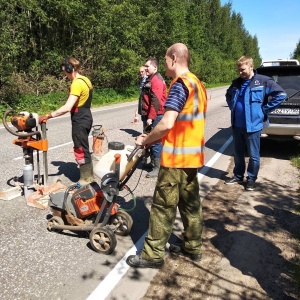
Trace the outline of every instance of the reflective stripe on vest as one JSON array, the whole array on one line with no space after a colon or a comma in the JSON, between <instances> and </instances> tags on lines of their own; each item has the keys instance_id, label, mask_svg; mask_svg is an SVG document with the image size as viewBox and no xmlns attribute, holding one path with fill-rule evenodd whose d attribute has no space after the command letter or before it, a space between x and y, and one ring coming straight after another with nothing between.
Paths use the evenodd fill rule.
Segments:
<instances>
[{"instance_id":1,"label":"reflective stripe on vest","mask_svg":"<svg viewBox=\"0 0 300 300\"><path fill-rule=\"evenodd\" d=\"M193 114L179 114L177 120L180 121L188 121L197 120L201 120L206 118L206 112L202 112L204 113L198 113L196 116L193 112Z\"/></svg>"},{"instance_id":2,"label":"reflective stripe on vest","mask_svg":"<svg viewBox=\"0 0 300 300\"><path fill-rule=\"evenodd\" d=\"M204 146L191 147L185 148L177 148L168 146L164 146L164 152L177 155L180 154L180 155L189 154L198 154L204 151Z\"/></svg>"},{"instance_id":3,"label":"reflective stripe on vest","mask_svg":"<svg viewBox=\"0 0 300 300\"><path fill-rule=\"evenodd\" d=\"M199 98L198 94L198 90L197 86L189 77L185 76L184 75L185 80L186 78L192 86L194 90L195 95L194 100L194 114L197 114L198 112Z\"/></svg>"}]
</instances>

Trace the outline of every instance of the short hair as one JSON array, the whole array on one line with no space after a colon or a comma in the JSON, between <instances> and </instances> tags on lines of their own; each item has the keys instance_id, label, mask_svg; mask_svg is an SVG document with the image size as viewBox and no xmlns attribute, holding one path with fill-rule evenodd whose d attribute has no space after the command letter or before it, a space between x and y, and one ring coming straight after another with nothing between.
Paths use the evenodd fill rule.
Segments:
<instances>
[{"instance_id":1,"label":"short hair","mask_svg":"<svg viewBox=\"0 0 300 300\"><path fill-rule=\"evenodd\" d=\"M73 57L69 57L67 58L63 58L61 61L61 65L65 65L66 61L73 66L74 70L78 72L80 70L81 66L80 62L78 60Z\"/></svg>"},{"instance_id":2,"label":"short hair","mask_svg":"<svg viewBox=\"0 0 300 300\"><path fill-rule=\"evenodd\" d=\"M240 66L245 64L246 65L250 65L248 66L253 67L253 59L249 56L243 56L239 58L237 62L237 65Z\"/></svg>"},{"instance_id":3,"label":"short hair","mask_svg":"<svg viewBox=\"0 0 300 300\"><path fill-rule=\"evenodd\" d=\"M147 62L148 60L151 64L153 66L157 68L158 68L158 62L157 58L153 57L149 57L146 61Z\"/></svg>"}]
</instances>

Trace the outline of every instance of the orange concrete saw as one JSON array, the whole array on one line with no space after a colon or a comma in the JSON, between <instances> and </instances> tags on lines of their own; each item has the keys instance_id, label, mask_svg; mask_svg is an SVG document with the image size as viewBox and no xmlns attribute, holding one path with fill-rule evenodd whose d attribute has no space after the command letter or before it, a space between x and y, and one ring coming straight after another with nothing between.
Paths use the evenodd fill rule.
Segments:
<instances>
[{"instance_id":1,"label":"orange concrete saw","mask_svg":"<svg viewBox=\"0 0 300 300\"><path fill-rule=\"evenodd\" d=\"M111 142L107 145L109 150L94 167L94 174L101 179L101 183L93 182L89 184L82 186L78 183L70 186L63 192L59 192L50 194L49 206L52 212L53 216L49 219L47 227L49 231L60 232L64 230L79 231L85 231L89 232L89 237L92 248L98 253L109 254L113 252L116 246L117 242L115 234L120 235L127 235L131 230L133 223L132 219L128 212L121 208L119 204L119 191L126 189L133 197L135 208L135 198L132 192L126 184L139 164L148 153L140 147L136 147L131 149L125 148L124 144L117 142Z\"/></svg>"}]
</instances>

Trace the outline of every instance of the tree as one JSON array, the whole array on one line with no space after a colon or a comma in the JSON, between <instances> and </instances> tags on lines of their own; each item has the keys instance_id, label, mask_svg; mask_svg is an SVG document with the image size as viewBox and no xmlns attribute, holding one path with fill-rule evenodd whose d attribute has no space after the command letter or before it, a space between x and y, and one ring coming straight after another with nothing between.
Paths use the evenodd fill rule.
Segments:
<instances>
[{"instance_id":1,"label":"tree","mask_svg":"<svg viewBox=\"0 0 300 300\"><path fill-rule=\"evenodd\" d=\"M88 3L83 0L12 0L0 2L1 29L0 34L0 97L4 99L18 99L19 95L29 93L42 94L65 88L61 75L60 61L65 57L74 56L82 63L84 73L91 78L95 88L119 88L136 86L138 80L137 69L150 56L155 56L162 66L166 50L172 43L181 42L187 44L191 52L191 70L207 83L220 82L229 82L235 74L235 62L241 55L251 55L257 64L260 60L257 36L252 37L244 27L242 16L232 11L231 1L222 7L219 0L92 0ZM295 55L299 57L299 50L295 49Z\"/></svg>"},{"instance_id":2,"label":"tree","mask_svg":"<svg viewBox=\"0 0 300 300\"><path fill-rule=\"evenodd\" d=\"M292 58L294 59L298 59L300 62L300 38L298 42L296 45L296 47L293 53Z\"/></svg>"}]
</instances>

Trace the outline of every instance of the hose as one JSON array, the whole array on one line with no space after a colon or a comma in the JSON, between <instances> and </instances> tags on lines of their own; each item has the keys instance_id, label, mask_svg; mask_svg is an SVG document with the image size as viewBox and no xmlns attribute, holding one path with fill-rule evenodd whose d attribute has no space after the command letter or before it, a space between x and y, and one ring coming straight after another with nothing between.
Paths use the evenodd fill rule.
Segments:
<instances>
[{"instance_id":1,"label":"hose","mask_svg":"<svg viewBox=\"0 0 300 300\"><path fill-rule=\"evenodd\" d=\"M119 209L127 212L133 211L136 207L136 198L133 193L128 186L125 185L123 188L129 191L129 193L132 197L133 203L133 207L128 209L126 209L122 207Z\"/></svg>"}]
</instances>

